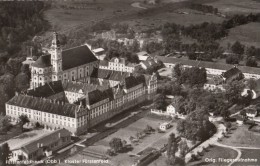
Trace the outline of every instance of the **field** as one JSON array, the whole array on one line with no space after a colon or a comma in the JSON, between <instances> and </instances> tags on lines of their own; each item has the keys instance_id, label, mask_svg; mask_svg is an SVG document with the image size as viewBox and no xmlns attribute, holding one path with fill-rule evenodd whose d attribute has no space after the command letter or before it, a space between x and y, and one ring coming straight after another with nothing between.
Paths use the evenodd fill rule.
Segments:
<instances>
[{"instance_id":1,"label":"field","mask_svg":"<svg viewBox=\"0 0 260 166\"><path fill-rule=\"evenodd\" d=\"M257 133L249 131L248 132L248 128L249 126L244 125L239 127L236 130L232 131L232 133L229 138L223 139L223 141L221 143L226 145L238 147L260 147L260 143L259 145L260 139L260 133Z\"/></svg>"},{"instance_id":2,"label":"field","mask_svg":"<svg viewBox=\"0 0 260 166\"><path fill-rule=\"evenodd\" d=\"M89 0L84 2L83 4L77 4L70 2L70 3L62 1L57 3L55 7L45 12L46 19L50 22L54 29L58 31L65 31L75 27L84 26L84 27L93 25L95 23L104 20L114 23L127 23L131 25L134 29L139 30L156 27L167 22L173 22L184 25L197 24L201 23L205 21L212 22L219 22L223 21L223 18L212 15L205 15L198 12L193 11L188 14L183 14L177 13L183 10L188 11L185 8L186 2L182 0L163 0L161 4L157 5L154 5L150 8L144 9L136 7L130 5L135 1L123 0L112 0L100 1L94 2ZM70 7L65 8L63 7L67 5Z\"/></svg>"},{"instance_id":3,"label":"field","mask_svg":"<svg viewBox=\"0 0 260 166\"><path fill-rule=\"evenodd\" d=\"M222 45L223 46L227 47L227 43L231 43L232 44L237 41L239 41L244 44L247 45L258 47L260 46L260 23L250 23L248 24L239 26L231 29L228 37L223 39L224 40L220 41Z\"/></svg>"},{"instance_id":4,"label":"field","mask_svg":"<svg viewBox=\"0 0 260 166\"><path fill-rule=\"evenodd\" d=\"M247 162L246 165L260 165L260 158L259 153L260 155L260 150L251 150L241 149L242 154L241 158L244 159L257 159L256 163L255 161L251 162ZM238 162L233 164L234 166L238 166L245 165L245 162Z\"/></svg>"},{"instance_id":5,"label":"field","mask_svg":"<svg viewBox=\"0 0 260 166\"><path fill-rule=\"evenodd\" d=\"M260 5L259 0L220 0L210 3L207 4L210 5L211 5L219 9L220 12L227 14L244 14L255 13L259 13L260 11Z\"/></svg>"}]
</instances>

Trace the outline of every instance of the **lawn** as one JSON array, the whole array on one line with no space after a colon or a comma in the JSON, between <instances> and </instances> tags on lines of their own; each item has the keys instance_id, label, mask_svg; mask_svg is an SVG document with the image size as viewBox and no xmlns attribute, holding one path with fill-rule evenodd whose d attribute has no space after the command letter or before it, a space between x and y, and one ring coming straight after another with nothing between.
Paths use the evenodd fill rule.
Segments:
<instances>
[{"instance_id":1,"label":"lawn","mask_svg":"<svg viewBox=\"0 0 260 166\"><path fill-rule=\"evenodd\" d=\"M259 13L260 11L260 3L255 0L220 0L210 3L206 4L209 5L211 5L217 8L222 12L228 14L244 14L255 13Z\"/></svg>"},{"instance_id":2,"label":"lawn","mask_svg":"<svg viewBox=\"0 0 260 166\"><path fill-rule=\"evenodd\" d=\"M255 161L249 162L238 162L233 164L234 166L249 165L260 165L260 150L251 150L241 149L242 154L241 158L244 159L257 159L256 163Z\"/></svg>"},{"instance_id":3,"label":"lawn","mask_svg":"<svg viewBox=\"0 0 260 166\"><path fill-rule=\"evenodd\" d=\"M237 154L237 152L231 149L216 146L212 146L214 147L208 148L207 152L203 152L204 154L199 161L196 161L188 163L187 166L193 166L210 165L219 166L219 165L223 166L228 165L228 163L220 162L219 163L218 158L231 159L232 159L236 158ZM211 161L207 160L210 159L211 159Z\"/></svg>"},{"instance_id":4,"label":"lawn","mask_svg":"<svg viewBox=\"0 0 260 166\"><path fill-rule=\"evenodd\" d=\"M221 140L221 143L224 144L231 146L242 147L260 147L259 141L260 143L260 133L256 133L254 132L248 131L248 127L250 126L244 125L243 126L239 126L237 129L232 131L232 134L228 135L231 137L227 138L224 138L222 142Z\"/></svg>"},{"instance_id":5,"label":"lawn","mask_svg":"<svg viewBox=\"0 0 260 166\"><path fill-rule=\"evenodd\" d=\"M246 45L260 47L260 23L250 23L248 24L243 25L230 29L230 31L228 37L221 40L220 42L222 46L227 47L228 43L234 44L233 43L237 41L238 41ZM260 6L260 3L259 4Z\"/></svg>"}]
</instances>

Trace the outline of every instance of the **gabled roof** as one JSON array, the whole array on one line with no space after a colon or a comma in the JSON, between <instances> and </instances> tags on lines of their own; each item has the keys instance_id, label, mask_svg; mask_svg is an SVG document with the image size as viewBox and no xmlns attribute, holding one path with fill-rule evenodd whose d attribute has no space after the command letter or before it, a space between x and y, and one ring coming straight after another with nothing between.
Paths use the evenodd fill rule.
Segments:
<instances>
[{"instance_id":1,"label":"gabled roof","mask_svg":"<svg viewBox=\"0 0 260 166\"><path fill-rule=\"evenodd\" d=\"M60 115L70 117L75 118L75 111L80 109L78 105L68 103L60 102L56 102L52 100L43 98L28 96L20 94L15 96L7 102L7 104L30 109L37 110L44 112Z\"/></svg>"},{"instance_id":2,"label":"gabled roof","mask_svg":"<svg viewBox=\"0 0 260 166\"><path fill-rule=\"evenodd\" d=\"M222 74L224 78L228 79L229 78L239 74L243 74L242 73L238 68L234 67L228 70Z\"/></svg>"},{"instance_id":3,"label":"gabled roof","mask_svg":"<svg viewBox=\"0 0 260 166\"><path fill-rule=\"evenodd\" d=\"M131 74L127 72L124 72L117 71L102 69L98 68L94 68L90 76L90 77L95 78L107 79L108 80L120 81L129 76Z\"/></svg>"},{"instance_id":4,"label":"gabled roof","mask_svg":"<svg viewBox=\"0 0 260 166\"><path fill-rule=\"evenodd\" d=\"M54 82L47 83L44 85L31 90L28 90L27 93L28 95L36 97L48 97L64 91L63 84L62 86L62 81L52 81Z\"/></svg>"},{"instance_id":5,"label":"gabled roof","mask_svg":"<svg viewBox=\"0 0 260 166\"><path fill-rule=\"evenodd\" d=\"M79 66L96 61L97 61L97 59L90 49L85 45L81 45L83 46L80 46L72 48L65 50L62 51L62 69L65 70L73 68Z\"/></svg>"},{"instance_id":6,"label":"gabled roof","mask_svg":"<svg viewBox=\"0 0 260 166\"><path fill-rule=\"evenodd\" d=\"M63 137L66 137L71 135L71 134L68 130L64 129L59 129L47 135L45 135L37 139L27 143L27 144L21 146L21 150L22 150L28 154L30 154L38 150L38 143L44 145L42 146L47 146L53 143L58 141L59 140Z\"/></svg>"},{"instance_id":7,"label":"gabled roof","mask_svg":"<svg viewBox=\"0 0 260 166\"><path fill-rule=\"evenodd\" d=\"M32 64L33 67L43 68L50 67L51 66L51 62L50 58L51 60L51 55L43 55L41 56L33 63Z\"/></svg>"}]
</instances>

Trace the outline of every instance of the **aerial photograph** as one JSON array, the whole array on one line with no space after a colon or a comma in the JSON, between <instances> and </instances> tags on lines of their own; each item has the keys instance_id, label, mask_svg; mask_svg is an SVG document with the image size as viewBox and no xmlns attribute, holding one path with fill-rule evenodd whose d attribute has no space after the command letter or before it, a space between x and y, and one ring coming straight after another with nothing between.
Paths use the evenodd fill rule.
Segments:
<instances>
[{"instance_id":1,"label":"aerial photograph","mask_svg":"<svg viewBox=\"0 0 260 166\"><path fill-rule=\"evenodd\" d=\"M260 166L260 0L0 0L0 166Z\"/></svg>"}]
</instances>

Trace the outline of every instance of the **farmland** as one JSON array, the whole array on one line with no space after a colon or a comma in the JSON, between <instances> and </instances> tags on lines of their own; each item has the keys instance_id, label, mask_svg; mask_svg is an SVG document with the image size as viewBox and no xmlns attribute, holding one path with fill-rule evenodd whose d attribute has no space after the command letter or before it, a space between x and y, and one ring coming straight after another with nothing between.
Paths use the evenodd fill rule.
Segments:
<instances>
[{"instance_id":1,"label":"farmland","mask_svg":"<svg viewBox=\"0 0 260 166\"><path fill-rule=\"evenodd\" d=\"M231 43L231 44L235 42L235 41L239 41L244 44L246 45L258 47L260 46L260 23L251 23L244 25L240 26L230 29L229 36L220 41L223 46L227 46L227 43Z\"/></svg>"},{"instance_id":2,"label":"farmland","mask_svg":"<svg viewBox=\"0 0 260 166\"><path fill-rule=\"evenodd\" d=\"M259 13L260 11L260 5L259 0L219 0L211 3L207 3L207 5L211 5L219 9L220 12L227 14L244 14L255 13Z\"/></svg>"}]
</instances>

